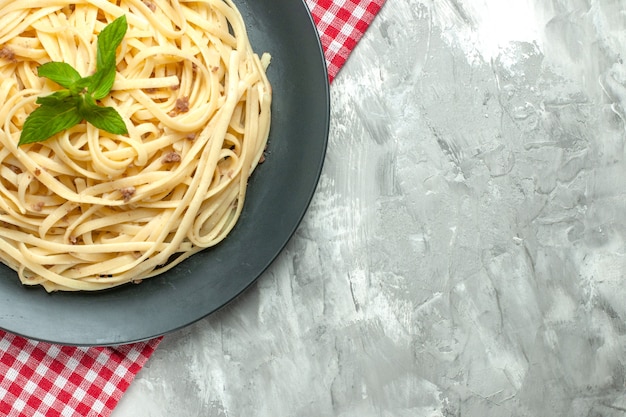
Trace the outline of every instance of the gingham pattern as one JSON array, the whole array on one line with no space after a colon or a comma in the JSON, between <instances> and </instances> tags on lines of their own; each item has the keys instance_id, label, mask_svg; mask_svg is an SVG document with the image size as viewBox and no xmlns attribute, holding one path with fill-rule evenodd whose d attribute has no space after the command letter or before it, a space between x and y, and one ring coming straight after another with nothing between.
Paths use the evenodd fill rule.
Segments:
<instances>
[{"instance_id":1,"label":"gingham pattern","mask_svg":"<svg viewBox=\"0 0 626 417\"><path fill-rule=\"evenodd\" d=\"M116 347L98 347L86 348L63 346L29 340L0 330L0 415L4 417L96 417L109 416L124 392L158 345L160 338L146 342Z\"/></svg>"},{"instance_id":2,"label":"gingham pattern","mask_svg":"<svg viewBox=\"0 0 626 417\"><path fill-rule=\"evenodd\" d=\"M142 343L116 347L97 347L85 348L62 346L29 340L0 330L0 417L105 417L109 416L128 386L156 348L161 338ZM306 0L318 29L328 67L329 81L333 80L382 5L385 0Z\"/></svg>"},{"instance_id":3,"label":"gingham pattern","mask_svg":"<svg viewBox=\"0 0 626 417\"><path fill-rule=\"evenodd\" d=\"M324 49L329 78L332 81L346 61L349 55L383 5L385 0L306 0L320 35L321 42Z\"/></svg>"}]
</instances>

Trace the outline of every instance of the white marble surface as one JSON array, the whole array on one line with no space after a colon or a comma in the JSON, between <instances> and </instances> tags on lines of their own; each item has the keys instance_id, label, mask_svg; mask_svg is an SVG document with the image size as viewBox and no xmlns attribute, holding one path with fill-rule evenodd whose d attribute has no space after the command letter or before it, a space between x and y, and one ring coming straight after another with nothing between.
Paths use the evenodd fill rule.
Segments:
<instances>
[{"instance_id":1,"label":"white marble surface","mask_svg":"<svg viewBox=\"0 0 626 417\"><path fill-rule=\"evenodd\" d=\"M114 417L216 416L469 417L609 417L626 415L626 254L626 163L625 159L626 75L626 0L389 0L332 86L332 124L326 165L310 211L286 250L253 288L226 309L178 333L167 336L113 413Z\"/></svg>"}]
</instances>

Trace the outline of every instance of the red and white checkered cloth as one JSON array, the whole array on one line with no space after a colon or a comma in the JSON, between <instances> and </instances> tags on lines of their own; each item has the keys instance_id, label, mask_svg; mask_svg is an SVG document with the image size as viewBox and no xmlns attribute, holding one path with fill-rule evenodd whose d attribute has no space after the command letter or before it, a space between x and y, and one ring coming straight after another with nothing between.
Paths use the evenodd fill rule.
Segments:
<instances>
[{"instance_id":1,"label":"red and white checkered cloth","mask_svg":"<svg viewBox=\"0 0 626 417\"><path fill-rule=\"evenodd\" d=\"M0 417L108 417L129 385L159 344L161 337L145 342L116 347L93 347L87 348L55 345L26 339L0 330ZM383 4L385 0L306 0L318 29L325 55L330 81L335 77Z\"/></svg>"},{"instance_id":2,"label":"red and white checkered cloth","mask_svg":"<svg viewBox=\"0 0 626 417\"><path fill-rule=\"evenodd\" d=\"M306 0L317 27L325 54L329 77L331 82L345 63L349 55L363 35L370 24L383 5L385 0Z\"/></svg>"},{"instance_id":3,"label":"red and white checkered cloth","mask_svg":"<svg viewBox=\"0 0 626 417\"><path fill-rule=\"evenodd\" d=\"M117 347L96 347L86 348L63 346L29 340L6 332L0 332L0 415L4 417L90 417L109 416L137 373L149 358L161 339L157 338L150 341Z\"/></svg>"}]
</instances>

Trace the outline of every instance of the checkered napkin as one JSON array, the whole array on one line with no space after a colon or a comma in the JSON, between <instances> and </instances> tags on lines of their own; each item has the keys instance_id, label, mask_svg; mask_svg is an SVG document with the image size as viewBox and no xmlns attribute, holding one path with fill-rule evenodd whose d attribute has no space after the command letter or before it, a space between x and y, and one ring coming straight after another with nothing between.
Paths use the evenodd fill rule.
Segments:
<instances>
[{"instance_id":1,"label":"checkered napkin","mask_svg":"<svg viewBox=\"0 0 626 417\"><path fill-rule=\"evenodd\" d=\"M88 348L63 346L29 340L0 330L0 417L108 417L137 373L155 350L161 338L134 344L115 347L92 347ZM306 0L318 29L325 55L330 80L332 81L381 7L385 0Z\"/></svg>"},{"instance_id":2,"label":"checkered napkin","mask_svg":"<svg viewBox=\"0 0 626 417\"><path fill-rule=\"evenodd\" d=\"M151 355L161 339L157 338L150 341L112 348L108 347L83 348L57 345L29 340L12 334L0 331L0 415L8 417L88 417L109 416L134 377Z\"/></svg>"},{"instance_id":3,"label":"checkered napkin","mask_svg":"<svg viewBox=\"0 0 626 417\"><path fill-rule=\"evenodd\" d=\"M306 0L320 35L321 42L325 53L326 62L330 81L332 81L346 61L350 53L354 48L376 15L380 10L385 0Z\"/></svg>"}]
</instances>

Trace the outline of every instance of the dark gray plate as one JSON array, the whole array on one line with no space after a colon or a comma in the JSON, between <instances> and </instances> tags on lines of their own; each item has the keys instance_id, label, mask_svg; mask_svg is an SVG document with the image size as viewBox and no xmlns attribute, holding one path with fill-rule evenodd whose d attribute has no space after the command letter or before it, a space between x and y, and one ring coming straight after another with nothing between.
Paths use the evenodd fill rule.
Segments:
<instances>
[{"instance_id":1,"label":"dark gray plate","mask_svg":"<svg viewBox=\"0 0 626 417\"><path fill-rule=\"evenodd\" d=\"M0 265L0 328L31 338L62 344L83 345L114 345L144 340L170 332L190 324L212 313L233 299L258 278L285 246L303 217L316 187L325 155L329 124L329 98L328 81L322 51L314 24L303 1L283 0L236 0L247 26L255 51L272 53L272 61L268 74L274 91L272 128L267 161L252 175L245 207L239 223L225 241L190 258L168 273L145 281L139 285L130 285L99 293L61 293L47 294L42 288L25 288L20 284L14 271Z\"/></svg>"}]
</instances>

